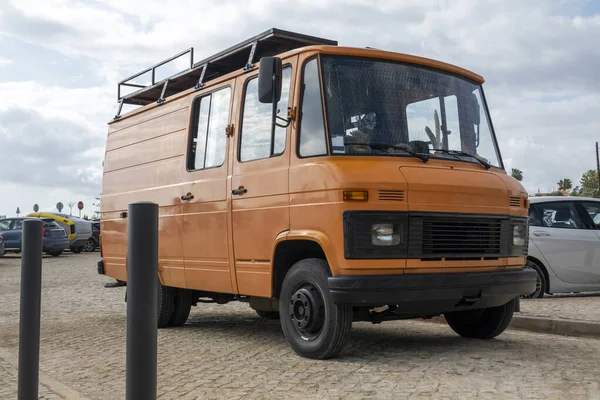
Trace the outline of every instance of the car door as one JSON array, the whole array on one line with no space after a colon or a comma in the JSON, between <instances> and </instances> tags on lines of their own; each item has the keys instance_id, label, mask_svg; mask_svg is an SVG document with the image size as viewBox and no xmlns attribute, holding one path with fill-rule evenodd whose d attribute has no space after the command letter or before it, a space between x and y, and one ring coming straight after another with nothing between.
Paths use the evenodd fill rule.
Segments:
<instances>
[{"instance_id":1,"label":"car door","mask_svg":"<svg viewBox=\"0 0 600 400\"><path fill-rule=\"evenodd\" d=\"M258 99L258 76L256 72L251 75L240 77L235 86L243 88L240 110L237 149L233 160L232 189L232 225L236 279L240 295L270 296L271 292L271 263L273 255L273 244L280 233L289 230L289 191L290 135L292 124L287 127L277 127L273 138L271 134L272 104L260 103ZM293 74L297 57L292 60L283 60L281 97L277 107L280 116L285 119L287 109L293 93Z\"/></svg>"},{"instance_id":2,"label":"car door","mask_svg":"<svg viewBox=\"0 0 600 400\"><path fill-rule=\"evenodd\" d=\"M5 220L8 225L8 230L3 231L3 235L5 244L5 250L14 249L21 250L22 234L22 221L19 219Z\"/></svg>"},{"instance_id":3,"label":"car door","mask_svg":"<svg viewBox=\"0 0 600 400\"><path fill-rule=\"evenodd\" d=\"M600 252L600 201L593 201L584 201L578 202L578 206L582 214L588 218L588 223L596 235L598 239L594 244L589 246L588 252L588 256L591 260L590 265L590 273L594 276L589 278L593 281L590 283L600 284L600 262L599 258Z\"/></svg>"},{"instance_id":4,"label":"car door","mask_svg":"<svg viewBox=\"0 0 600 400\"><path fill-rule=\"evenodd\" d=\"M229 206L227 188L228 164L227 159L229 140L227 135L230 118L230 113L234 89L229 82L195 97L192 103L190 137L188 143L186 181L181 199L182 219L182 240L186 287L196 289L230 294L233 290L229 258L228 225Z\"/></svg>"},{"instance_id":5,"label":"car door","mask_svg":"<svg viewBox=\"0 0 600 400\"><path fill-rule=\"evenodd\" d=\"M600 265L600 251L598 251L599 239L595 231L587 222L587 216L581 214L574 201L558 201L531 204L532 212L530 222L530 237L532 241L539 249L558 278L565 282L573 284L592 284L597 282L598 276L594 272L596 265Z\"/></svg>"}]
</instances>

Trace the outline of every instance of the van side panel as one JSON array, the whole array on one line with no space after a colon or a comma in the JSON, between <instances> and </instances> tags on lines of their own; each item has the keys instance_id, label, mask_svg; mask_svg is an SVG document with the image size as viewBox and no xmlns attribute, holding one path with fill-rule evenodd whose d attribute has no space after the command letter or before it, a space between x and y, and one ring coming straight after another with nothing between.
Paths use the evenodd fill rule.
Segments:
<instances>
[{"instance_id":1,"label":"van side panel","mask_svg":"<svg viewBox=\"0 0 600 400\"><path fill-rule=\"evenodd\" d=\"M181 197L183 189L184 153L189 114L187 97L166 102L161 107L150 107L145 111L110 125L106 148L101 205L102 217L103 255L106 274L121 280L126 280L127 234L127 218L122 218L121 213L127 211L130 203L141 201L151 201L159 204L159 275L163 284L176 287L186 287L181 236Z\"/></svg>"}]
</instances>

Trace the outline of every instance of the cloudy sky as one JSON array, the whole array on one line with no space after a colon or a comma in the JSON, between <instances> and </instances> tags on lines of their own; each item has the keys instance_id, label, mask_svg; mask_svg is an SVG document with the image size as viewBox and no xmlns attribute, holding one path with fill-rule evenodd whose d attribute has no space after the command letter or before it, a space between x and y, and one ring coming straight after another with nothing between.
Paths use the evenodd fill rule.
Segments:
<instances>
[{"instance_id":1,"label":"cloudy sky","mask_svg":"<svg viewBox=\"0 0 600 400\"><path fill-rule=\"evenodd\" d=\"M595 167L595 141L600 139L600 44L600 3L596 0L318 0L281 1L277 0L164 0L160 1L106 0L0 0L0 214L13 215L17 207L28 213L37 202L42 210L52 210L57 202L85 201L84 213L94 211L92 204L101 191L102 165L107 124L116 111L116 82L184 49L195 47L196 61L272 27L338 40L341 45L363 47L367 46L435 58L468 68L484 76L486 93L506 167L523 169L525 187L531 192L552 190L560 178L569 177L576 184L584 171Z\"/></svg>"}]
</instances>

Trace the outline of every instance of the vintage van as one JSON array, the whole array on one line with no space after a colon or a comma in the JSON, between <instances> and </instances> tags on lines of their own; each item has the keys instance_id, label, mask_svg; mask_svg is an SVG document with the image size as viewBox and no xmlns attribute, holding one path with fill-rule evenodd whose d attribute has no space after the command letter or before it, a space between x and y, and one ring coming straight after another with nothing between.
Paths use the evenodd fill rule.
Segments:
<instances>
[{"instance_id":1,"label":"vintage van","mask_svg":"<svg viewBox=\"0 0 600 400\"><path fill-rule=\"evenodd\" d=\"M521 296L535 290L536 273L524 267L528 247L527 194L519 182L506 174L479 75L456 66L429 59L376 49L341 47L334 41L273 29L195 64L192 49L175 57L190 55L190 69L156 82L156 69L173 59L166 60L118 84L119 110L108 128L101 200L102 250L98 273L127 281L127 210L130 203L147 200L159 204L159 327L182 325L187 320L191 306L209 300L220 304L235 300L246 302L263 318L279 318L287 343L301 356L320 359L334 357L343 349L354 321L374 322L444 315L450 327L462 337L490 339L505 331ZM149 85L135 83L142 74L152 74ZM123 103L142 106L121 115ZM130 94L120 94L126 86L138 89Z\"/></svg>"}]
</instances>

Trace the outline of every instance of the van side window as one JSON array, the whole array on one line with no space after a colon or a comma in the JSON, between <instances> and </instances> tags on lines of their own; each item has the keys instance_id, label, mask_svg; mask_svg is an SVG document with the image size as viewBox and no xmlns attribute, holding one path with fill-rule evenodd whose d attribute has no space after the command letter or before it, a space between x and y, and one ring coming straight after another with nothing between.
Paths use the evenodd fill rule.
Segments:
<instances>
[{"instance_id":1,"label":"van side window","mask_svg":"<svg viewBox=\"0 0 600 400\"><path fill-rule=\"evenodd\" d=\"M302 100L301 109L299 148L299 153L301 157L306 157L323 155L327 155L327 149L325 135L323 110L322 105L320 81L316 58L307 62L304 67L302 82L302 92L301 96Z\"/></svg>"},{"instance_id":2,"label":"van side window","mask_svg":"<svg viewBox=\"0 0 600 400\"><path fill-rule=\"evenodd\" d=\"M225 149L226 137L225 130L227 126L230 104L230 87L225 87L209 94L195 99L193 105L193 117L192 134L188 159L188 170L196 170L222 166L225 159Z\"/></svg>"},{"instance_id":3,"label":"van side window","mask_svg":"<svg viewBox=\"0 0 600 400\"><path fill-rule=\"evenodd\" d=\"M247 81L245 92L243 115L241 126L240 151L239 160L243 162L267 158L271 157L271 128L272 104L264 103L260 103L258 99L258 77L254 77ZM291 75L291 67L284 67L282 71L282 86L281 97L277 107L279 117L286 118L287 110L289 103L289 95ZM277 126L275 132L275 136L273 156L279 156L284 152L286 144L286 128Z\"/></svg>"}]
</instances>

